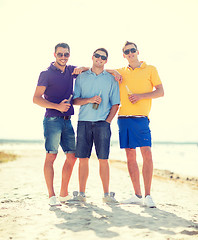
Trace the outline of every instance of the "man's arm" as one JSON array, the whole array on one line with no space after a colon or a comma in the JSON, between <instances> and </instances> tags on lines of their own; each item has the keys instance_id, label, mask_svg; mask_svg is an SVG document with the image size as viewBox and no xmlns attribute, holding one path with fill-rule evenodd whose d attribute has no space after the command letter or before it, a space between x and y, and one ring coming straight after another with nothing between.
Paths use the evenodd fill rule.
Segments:
<instances>
[{"instance_id":1,"label":"man's arm","mask_svg":"<svg viewBox=\"0 0 198 240\"><path fill-rule=\"evenodd\" d=\"M164 95L164 91L163 86L164 85L160 84L155 86L155 90L151 92L140 94L133 94L129 96L129 99L133 104L139 101L139 100L146 99L153 99L161 97L165 96Z\"/></svg>"},{"instance_id":2,"label":"man's arm","mask_svg":"<svg viewBox=\"0 0 198 240\"><path fill-rule=\"evenodd\" d=\"M34 103L42 107L51 109L55 109L61 112L67 112L71 105L72 104L66 103L67 99L65 99L60 103L58 104L50 102L47 100L43 98L43 95L46 89L46 87L44 86L37 86L33 97L33 103Z\"/></svg>"},{"instance_id":3,"label":"man's arm","mask_svg":"<svg viewBox=\"0 0 198 240\"><path fill-rule=\"evenodd\" d=\"M72 75L78 75L85 71L88 71L90 69L87 67L76 67L78 68L74 68Z\"/></svg>"},{"instance_id":4,"label":"man's arm","mask_svg":"<svg viewBox=\"0 0 198 240\"><path fill-rule=\"evenodd\" d=\"M111 69L105 69L105 71L113 75L114 76L116 81L118 82L122 82L122 76L118 71Z\"/></svg>"},{"instance_id":5,"label":"man's arm","mask_svg":"<svg viewBox=\"0 0 198 240\"><path fill-rule=\"evenodd\" d=\"M110 123L111 123L111 122L116 114L118 110L119 106L120 105L116 104L115 105L114 104L110 110L108 117L106 119L107 122Z\"/></svg>"},{"instance_id":6,"label":"man's arm","mask_svg":"<svg viewBox=\"0 0 198 240\"><path fill-rule=\"evenodd\" d=\"M91 103L95 103L100 104L101 102L101 97L96 95L97 96L95 96L91 98L77 98L73 100L73 105L83 105Z\"/></svg>"}]
</instances>

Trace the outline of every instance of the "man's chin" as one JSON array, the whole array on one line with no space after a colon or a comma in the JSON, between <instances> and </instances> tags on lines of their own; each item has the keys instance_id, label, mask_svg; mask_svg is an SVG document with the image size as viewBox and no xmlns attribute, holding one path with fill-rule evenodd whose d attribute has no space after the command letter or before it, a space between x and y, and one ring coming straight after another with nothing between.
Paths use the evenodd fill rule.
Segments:
<instances>
[{"instance_id":1,"label":"man's chin","mask_svg":"<svg viewBox=\"0 0 198 240\"><path fill-rule=\"evenodd\" d=\"M59 62L57 62L58 65L62 67L66 66L66 63L68 62L63 63Z\"/></svg>"}]
</instances>

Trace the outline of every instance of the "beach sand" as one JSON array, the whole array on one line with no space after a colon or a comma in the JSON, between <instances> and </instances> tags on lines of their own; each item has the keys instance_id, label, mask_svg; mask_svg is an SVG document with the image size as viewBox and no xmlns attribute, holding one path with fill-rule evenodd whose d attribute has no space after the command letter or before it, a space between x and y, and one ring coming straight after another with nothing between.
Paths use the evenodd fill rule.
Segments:
<instances>
[{"instance_id":1,"label":"beach sand","mask_svg":"<svg viewBox=\"0 0 198 240\"><path fill-rule=\"evenodd\" d=\"M174 177L172 173L164 171L155 171L152 186L152 195L158 208L152 209L136 205L118 205L110 206L102 203L102 195L103 197L102 185L99 176L98 162L93 156L90 160L90 172L87 184L87 203L83 204L68 203L59 207L50 207L48 203L47 190L45 184L43 173L43 164L45 155L44 151L24 151L16 161L4 163L0 165L0 240L7 240L11 239L18 240L57 240L61 239L74 240L123 239L123 240L134 239L152 239L157 240L170 239L198 239L198 185L196 181L185 181L185 179ZM111 160L110 165L111 176L110 183L110 190L116 192L116 199L119 201L129 198L132 191L132 185L128 173L126 164L121 162ZM60 152L55 162L55 173L54 184L57 196L60 188L61 176L61 170L64 160L64 155ZM78 160L74 168L69 187L70 193L78 189ZM141 185L143 182L141 177Z\"/></svg>"}]
</instances>

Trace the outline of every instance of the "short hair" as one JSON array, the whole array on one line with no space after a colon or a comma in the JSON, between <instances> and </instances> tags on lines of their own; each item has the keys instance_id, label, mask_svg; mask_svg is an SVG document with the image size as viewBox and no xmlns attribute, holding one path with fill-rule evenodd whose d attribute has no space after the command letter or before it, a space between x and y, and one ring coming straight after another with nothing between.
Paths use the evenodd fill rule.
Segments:
<instances>
[{"instance_id":1,"label":"short hair","mask_svg":"<svg viewBox=\"0 0 198 240\"><path fill-rule=\"evenodd\" d=\"M70 48L68 44L66 43L58 43L55 47L55 53L58 47L67 48L69 51L70 53Z\"/></svg>"},{"instance_id":2,"label":"short hair","mask_svg":"<svg viewBox=\"0 0 198 240\"><path fill-rule=\"evenodd\" d=\"M93 54L94 54L98 51L102 51L105 52L107 59L108 57L108 51L104 48L99 48L95 50Z\"/></svg>"},{"instance_id":3,"label":"short hair","mask_svg":"<svg viewBox=\"0 0 198 240\"><path fill-rule=\"evenodd\" d=\"M126 41L123 48L122 49L123 53L124 52L124 48L128 45L129 45L133 44L135 47L137 51L137 45L136 44L132 42Z\"/></svg>"}]
</instances>

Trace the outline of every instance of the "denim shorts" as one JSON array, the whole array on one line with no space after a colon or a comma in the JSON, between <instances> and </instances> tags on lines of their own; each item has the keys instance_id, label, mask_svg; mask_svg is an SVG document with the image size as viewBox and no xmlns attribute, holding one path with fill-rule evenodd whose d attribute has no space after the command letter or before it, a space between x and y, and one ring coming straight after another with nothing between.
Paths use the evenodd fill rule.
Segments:
<instances>
[{"instance_id":1,"label":"denim shorts","mask_svg":"<svg viewBox=\"0 0 198 240\"><path fill-rule=\"evenodd\" d=\"M94 142L96 153L98 159L108 159L109 155L110 147L110 142L111 134L110 123L103 121L92 122L88 121L80 121L78 122L77 133L77 141L76 152L75 156L78 158L90 158L91 153L93 144Z\"/></svg>"},{"instance_id":2,"label":"denim shorts","mask_svg":"<svg viewBox=\"0 0 198 240\"><path fill-rule=\"evenodd\" d=\"M127 117L123 118L121 116L118 120L119 132L120 148L131 148L135 149L137 147L150 146L151 148L151 132L149 126L150 120L146 117Z\"/></svg>"},{"instance_id":3,"label":"denim shorts","mask_svg":"<svg viewBox=\"0 0 198 240\"><path fill-rule=\"evenodd\" d=\"M56 154L58 153L59 144L60 145L65 153L75 153L75 136L73 128L70 119L66 120L60 117L45 117L43 121L44 132L45 142L45 148L47 153L51 153Z\"/></svg>"}]
</instances>

